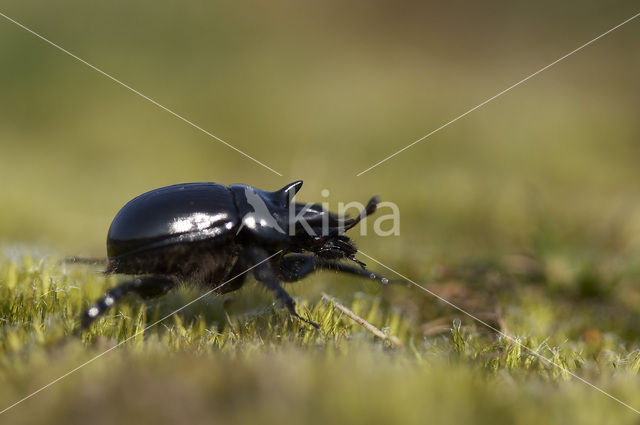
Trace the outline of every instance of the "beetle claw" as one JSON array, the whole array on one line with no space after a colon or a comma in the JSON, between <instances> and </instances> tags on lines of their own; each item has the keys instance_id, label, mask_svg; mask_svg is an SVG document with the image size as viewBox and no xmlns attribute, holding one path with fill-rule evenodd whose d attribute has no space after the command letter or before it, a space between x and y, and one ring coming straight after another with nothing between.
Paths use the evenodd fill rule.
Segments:
<instances>
[{"instance_id":1,"label":"beetle claw","mask_svg":"<svg viewBox=\"0 0 640 425\"><path fill-rule=\"evenodd\" d=\"M321 329L319 324L315 322L305 318L297 314L294 316L296 317L302 321L312 326L317 330Z\"/></svg>"}]
</instances>

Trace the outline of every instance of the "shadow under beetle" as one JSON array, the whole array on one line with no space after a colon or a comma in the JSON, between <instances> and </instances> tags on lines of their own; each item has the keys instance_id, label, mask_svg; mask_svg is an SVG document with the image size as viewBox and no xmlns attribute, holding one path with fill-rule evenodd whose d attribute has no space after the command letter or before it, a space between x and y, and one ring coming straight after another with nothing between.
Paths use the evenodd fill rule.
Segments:
<instances>
[{"instance_id":1,"label":"shadow under beetle","mask_svg":"<svg viewBox=\"0 0 640 425\"><path fill-rule=\"evenodd\" d=\"M202 285L214 288L227 280L232 279L215 290L220 294L235 291L243 285L249 271L285 306L291 315L317 328L317 324L296 314L294 299L282 288L281 283L298 281L316 270L328 269L374 279L386 284L388 280L366 269L365 264L356 259L357 248L344 232L355 226L363 218L375 212L379 197L373 197L359 216L349 219L332 213L317 205L292 203L292 199L302 186L302 181L295 181L276 191L271 192L240 184L226 186L212 182L178 184L149 191L128 202L116 215L109 229L107 240L107 262L105 274L121 274L137 276L109 290L82 314L81 325L82 331L127 293L135 293L145 298L160 296L182 282ZM358 267L341 261L348 259L358 264Z\"/></svg>"}]
</instances>

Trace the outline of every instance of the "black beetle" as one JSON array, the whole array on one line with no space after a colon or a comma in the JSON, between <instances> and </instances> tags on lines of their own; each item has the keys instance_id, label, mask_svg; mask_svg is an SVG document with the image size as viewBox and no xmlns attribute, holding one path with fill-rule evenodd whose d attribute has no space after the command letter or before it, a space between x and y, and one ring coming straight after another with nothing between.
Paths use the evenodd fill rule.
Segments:
<instances>
[{"instance_id":1,"label":"black beetle","mask_svg":"<svg viewBox=\"0 0 640 425\"><path fill-rule=\"evenodd\" d=\"M226 280L231 279L216 290L217 294L238 290L243 284L250 268L256 280L274 293L292 315L317 328L317 324L298 315L295 309L295 302L280 284L300 280L317 269L329 269L371 278L386 283L387 279L367 270L365 264L354 258L357 250L353 242L343 233L375 210L380 198L373 197L358 217L348 219L329 212L319 205L292 203L292 199L302 186L302 181L295 181L276 191L270 192L239 184L227 186L211 182L178 184L149 191L128 202L115 216L108 233L106 274L125 274L139 277L128 280L109 290L83 313L81 326L84 330L98 317L125 295L132 292L145 298L159 296L182 282L205 285L213 288ZM354 261L359 267L340 262L344 258Z\"/></svg>"}]
</instances>

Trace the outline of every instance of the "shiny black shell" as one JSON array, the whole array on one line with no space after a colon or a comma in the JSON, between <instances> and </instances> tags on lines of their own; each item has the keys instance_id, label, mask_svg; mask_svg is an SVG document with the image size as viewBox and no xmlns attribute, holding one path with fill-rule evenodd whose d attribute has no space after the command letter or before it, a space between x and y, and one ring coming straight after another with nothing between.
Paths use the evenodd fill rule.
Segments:
<instances>
[{"instance_id":1,"label":"shiny black shell","mask_svg":"<svg viewBox=\"0 0 640 425\"><path fill-rule=\"evenodd\" d=\"M205 182L179 184L156 189L138 196L125 204L115 217L109 229L107 240L107 252L109 259L126 257L173 245L208 240L224 243L235 235L234 229L239 223L239 214L230 190L226 186L216 183Z\"/></svg>"}]
</instances>

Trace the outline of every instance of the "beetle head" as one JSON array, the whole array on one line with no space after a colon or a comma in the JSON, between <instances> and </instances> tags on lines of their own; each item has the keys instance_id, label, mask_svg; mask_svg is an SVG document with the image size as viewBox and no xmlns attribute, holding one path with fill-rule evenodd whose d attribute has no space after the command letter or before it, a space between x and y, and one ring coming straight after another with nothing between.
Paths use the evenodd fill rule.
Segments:
<instances>
[{"instance_id":1,"label":"beetle head","mask_svg":"<svg viewBox=\"0 0 640 425\"><path fill-rule=\"evenodd\" d=\"M355 244L344 233L359 223L362 219L375 212L380 198L374 195L370 200L365 208L357 217L350 219L330 212L318 205L295 204L296 217L301 217L289 225L294 225L296 230L291 240L295 251L310 251L320 257L328 259L336 259L347 258L363 266L365 264L355 258L357 251Z\"/></svg>"}]
</instances>

